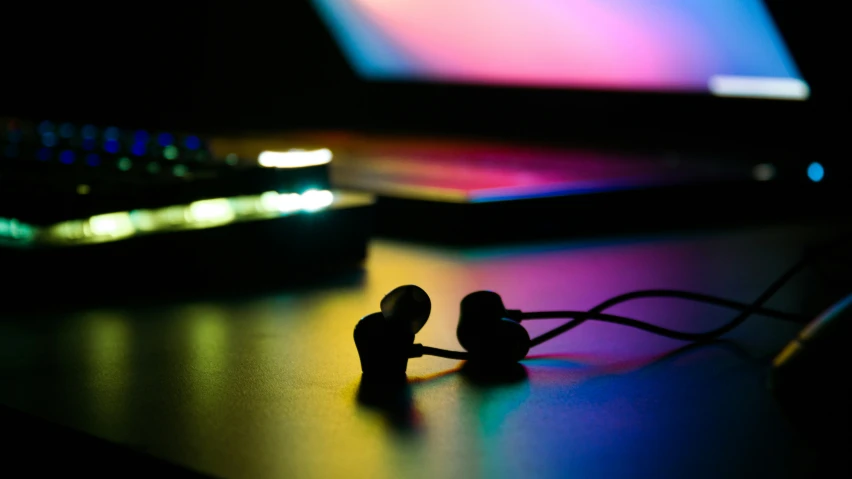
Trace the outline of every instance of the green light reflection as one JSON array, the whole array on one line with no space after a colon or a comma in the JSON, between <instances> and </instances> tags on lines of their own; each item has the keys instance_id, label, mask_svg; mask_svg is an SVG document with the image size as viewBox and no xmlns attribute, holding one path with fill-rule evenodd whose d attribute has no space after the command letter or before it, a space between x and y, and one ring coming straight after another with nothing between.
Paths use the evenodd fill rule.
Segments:
<instances>
[{"instance_id":1,"label":"green light reflection","mask_svg":"<svg viewBox=\"0 0 852 479\"><path fill-rule=\"evenodd\" d=\"M87 354L87 387L91 395L90 403L94 409L93 414L97 423L107 437L116 438L125 427L127 420L127 394L129 386L130 330L127 319L118 314L106 312L92 312L84 316L82 327L86 338L84 344Z\"/></svg>"}]
</instances>

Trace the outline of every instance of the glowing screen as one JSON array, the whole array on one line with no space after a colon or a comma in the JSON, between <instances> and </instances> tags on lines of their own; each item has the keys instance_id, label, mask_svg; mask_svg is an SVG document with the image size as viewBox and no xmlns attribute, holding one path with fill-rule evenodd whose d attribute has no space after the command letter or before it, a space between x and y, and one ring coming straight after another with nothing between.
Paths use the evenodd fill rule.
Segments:
<instances>
[{"instance_id":1,"label":"glowing screen","mask_svg":"<svg viewBox=\"0 0 852 479\"><path fill-rule=\"evenodd\" d=\"M763 0L312 0L351 65L361 77L370 80L397 80L535 87L646 91L707 92L714 95L803 100L811 94Z\"/></svg>"}]
</instances>

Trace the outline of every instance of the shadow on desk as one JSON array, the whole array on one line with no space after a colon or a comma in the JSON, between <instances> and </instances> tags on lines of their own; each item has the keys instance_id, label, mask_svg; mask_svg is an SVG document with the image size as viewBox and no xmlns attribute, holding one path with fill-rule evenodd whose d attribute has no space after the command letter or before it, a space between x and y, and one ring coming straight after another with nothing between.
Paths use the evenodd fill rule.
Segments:
<instances>
[{"instance_id":1,"label":"shadow on desk","mask_svg":"<svg viewBox=\"0 0 852 479\"><path fill-rule=\"evenodd\" d=\"M527 366L518 363L496 367L488 364L466 361L458 367L427 377L410 378L403 376L390 378L362 375L356 398L359 406L375 411L382 415L393 430L406 433L417 433L421 427L422 419L413 396L412 385L421 385L447 378L452 375L460 375L465 387L475 390L486 391L512 385L525 384L529 379ZM689 344L658 357L648 360L614 364L602 368L593 366L591 374L597 376L651 367L659 365L700 349L711 347L720 348L748 361L760 361L735 342L724 340L718 340L709 342ZM529 357L523 361L529 366L543 360L561 362L567 365L575 364L577 359L570 355L538 355Z\"/></svg>"},{"instance_id":2,"label":"shadow on desk","mask_svg":"<svg viewBox=\"0 0 852 479\"><path fill-rule=\"evenodd\" d=\"M2 455L4 472L12 472L11 476L44 477L70 476L91 477L193 477L197 478L212 477L173 464L138 451L85 434L0 405L0 429L3 439Z\"/></svg>"}]
</instances>

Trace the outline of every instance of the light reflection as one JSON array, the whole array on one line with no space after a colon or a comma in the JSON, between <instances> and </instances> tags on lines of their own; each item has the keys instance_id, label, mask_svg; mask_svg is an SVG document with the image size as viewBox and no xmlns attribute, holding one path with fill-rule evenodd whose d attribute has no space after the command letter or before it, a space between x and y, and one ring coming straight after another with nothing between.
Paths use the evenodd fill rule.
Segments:
<instances>
[{"instance_id":1,"label":"light reflection","mask_svg":"<svg viewBox=\"0 0 852 479\"><path fill-rule=\"evenodd\" d=\"M14 218L10 219L0 217L0 239L12 240L26 244L30 243L35 240L37 230L34 226L28 225L20 222Z\"/></svg>"},{"instance_id":2,"label":"light reflection","mask_svg":"<svg viewBox=\"0 0 852 479\"><path fill-rule=\"evenodd\" d=\"M0 219L0 238L10 238L25 242L37 241L49 244L86 244L113 241L137 235L175 230L207 228L229 224L234 222L267 219L295 213L320 211L338 202L340 207L355 206L369 200L362 195L342 194L338 198L329 190L308 190L302 194L267 192L262 195L212 199L194 202L188 205L178 205L155 209L112 213L94 216L88 219L68 221L42 228L24 224L15 219Z\"/></svg>"},{"instance_id":3,"label":"light reflection","mask_svg":"<svg viewBox=\"0 0 852 479\"><path fill-rule=\"evenodd\" d=\"M129 332L149 338L135 341L140 379L126 394L128 409L107 412L130 422L128 436L161 449L178 443L193 454L193 464L205 464L222 475L343 476L355 470L368 477L401 477L415 469L422 477L523 475L539 459L579 474L622 465L613 451L627 451L627 464L641 463L656 439L676 436L684 428L708 432L700 446L713 448L725 429L696 397L714 398L725 388L718 361L686 362L648 374L597 379L601 368L580 368L577 363L599 364L635 358L672 348L671 340L653 345L646 334L590 323L554 343L552 351L569 354L562 358L528 360L530 396L520 384L477 389L458 373L412 385L412 399L422 415L422 434L414 437L396 435L378 413L358 406L355 400L360 374L351 334L356 318L375 310L382 295L397 285L412 282L425 287L434 301L433 314L417 341L454 350L459 301L468 292L488 287L504 294L507 307L550 309L591 306L609 296L642 287L679 287L746 299L763 288L761 281L777 273L753 266L716 261L702 269L695 261L719 251L735 256L752 251L753 235L748 240L725 238L639 241L633 244L569 244L561 248L521 249L488 257L381 241L373 242L367 262L368 283L336 286L237 303L227 319L207 305L180 311L159 327L140 317ZM624 314L696 330L719 323L719 311L693 314L691 310L667 301L625 305ZM753 250L755 265L774 264L798 253L793 242ZM424 357L410 362L410 378L439 373L459 362ZM758 323L754 348L775 348L790 330L768 331ZM762 402L745 411L728 408L750 424L749 414L760 414ZM102 396L94 395L85 405L99 412ZM180 324L181 340L169 342L173 324ZM772 244L773 232L762 233L756 245ZM692 450L671 440L664 445L682 453ZM166 375L153 374L151 361L170 370ZM472 459L461 463L444 460L449 454ZM775 307L796 307L796 295ZM122 365L99 350L105 364ZM729 282L744 270L747 279ZM316 451L334 451L333 459ZM701 372L693 382L684 376ZM168 432L150 435L158 426ZM738 405L733 396L722 402ZM97 386L105 391L116 383Z\"/></svg>"},{"instance_id":4,"label":"light reflection","mask_svg":"<svg viewBox=\"0 0 852 479\"><path fill-rule=\"evenodd\" d=\"M458 402L462 410L460 415L477 418L478 434L474 435L481 443L477 445L482 449L491 451L512 450L516 439L507 437L503 432L506 426L521 409L530 394L530 385L523 366L518 366L517 371L522 372L522 377L511 377L507 375L497 379L490 379L479 377L466 377L465 386L461 391L462 396ZM499 460L495 461L483 461L481 474L485 477L495 477L506 473L506 468L511 462Z\"/></svg>"},{"instance_id":5,"label":"light reflection","mask_svg":"<svg viewBox=\"0 0 852 479\"><path fill-rule=\"evenodd\" d=\"M239 409L239 422L258 425L250 440L260 456L270 458L270 473L284 477L304 475L306 462L294 461L293 456L313 461L317 449L331 447L335 452L335 460L324 463L320 469L323 477L344 477L355 468L367 478L392 478L400 463L410 459L409 452L396 450L392 445L409 444L419 439L415 436L387 436L388 423L382 414L368 408L357 408L359 362L351 341L352 328L340 326L363 305L359 290L342 287L306 295L282 295L267 302L257 303L239 310L239 316L245 318L243 325L233 331L235 347L252 350L253 366L227 386L233 396L228 402L244 401L245 393L239 389L242 381L249 385L264 384L267 378L277 378L259 392L260 403L270 407L247 406ZM343 430L337 418L354 418ZM318 347L317 344L334 345L334 354L329 354L329 347ZM282 447L288 451L287 455L280 454ZM329 374L316 375L318 369Z\"/></svg>"},{"instance_id":6,"label":"light reflection","mask_svg":"<svg viewBox=\"0 0 852 479\"><path fill-rule=\"evenodd\" d=\"M194 305L180 310L180 317L186 320L189 328L187 349L189 356L191 371L188 377L192 384L191 393L193 407L190 410L205 415L218 414L218 401L222 395L222 389L225 385L227 366L226 360L229 335L227 317L219 307L205 305Z\"/></svg>"},{"instance_id":7,"label":"light reflection","mask_svg":"<svg viewBox=\"0 0 852 479\"><path fill-rule=\"evenodd\" d=\"M333 157L332 152L328 149L322 149L310 151L298 150L292 150L284 152L266 151L262 152L258 157L258 163L260 166L274 168L297 168L324 165L330 163Z\"/></svg>"},{"instance_id":8,"label":"light reflection","mask_svg":"<svg viewBox=\"0 0 852 479\"><path fill-rule=\"evenodd\" d=\"M98 409L91 413L101 422L100 426L107 437L117 437L127 420L126 413L127 392L129 387L130 330L127 319L117 314L105 312L92 312L83 317L84 323L82 327L86 335L84 346L88 354L88 390L92 396L91 404Z\"/></svg>"},{"instance_id":9,"label":"light reflection","mask_svg":"<svg viewBox=\"0 0 852 479\"><path fill-rule=\"evenodd\" d=\"M301 195L295 193L283 194L279 194L275 191L264 193L261 197L262 207L270 211L279 211L283 213L287 213L297 211L302 208L302 199Z\"/></svg>"},{"instance_id":10,"label":"light reflection","mask_svg":"<svg viewBox=\"0 0 852 479\"><path fill-rule=\"evenodd\" d=\"M89 219L89 226L92 235L106 238L117 239L132 236L135 232L135 228L130 217L129 213L124 212L94 216Z\"/></svg>"},{"instance_id":11,"label":"light reflection","mask_svg":"<svg viewBox=\"0 0 852 479\"><path fill-rule=\"evenodd\" d=\"M308 190L301 195L301 208L307 211L317 211L331 205L334 199L333 195L330 191L324 190Z\"/></svg>"},{"instance_id":12,"label":"light reflection","mask_svg":"<svg viewBox=\"0 0 852 479\"><path fill-rule=\"evenodd\" d=\"M205 200L192 203L189 207L189 221L200 224L217 225L227 224L233 221L236 217L235 213L227 197L218 199Z\"/></svg>"}]
</instances>

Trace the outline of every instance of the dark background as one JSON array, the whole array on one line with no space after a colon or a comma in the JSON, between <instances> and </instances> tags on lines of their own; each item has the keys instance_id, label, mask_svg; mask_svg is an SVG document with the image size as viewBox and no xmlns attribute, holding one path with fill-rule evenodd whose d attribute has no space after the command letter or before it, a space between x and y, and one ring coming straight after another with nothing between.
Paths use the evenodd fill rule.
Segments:
<instances>
[{"instance_id":1,"label":"dark background","mask_svg":"<svg viewBox=\"0 0 852 479\"><path fill-rule=\"evenodd\" d=\"M230 133L251 130L332 128L401 133L429 133L572 143L720 150L732 148L771 149L811 153L834 145L844 124L841 113L848 110L848 92L841 73L847 56L842 50L848 43L839 7L778 0L768 2L814 92L810 102L797 102L724 99L701 95L637 94L414 84L368 84L358 81L307 0L180 2L152 1L111 5L19 3L4 5L0 113L35 118L67 119L132 126L175 128L214 133Z\"/></svg>"}]
</instances>

